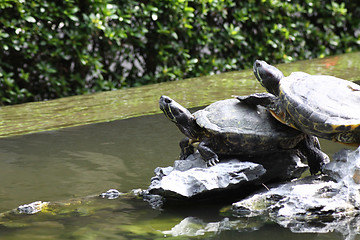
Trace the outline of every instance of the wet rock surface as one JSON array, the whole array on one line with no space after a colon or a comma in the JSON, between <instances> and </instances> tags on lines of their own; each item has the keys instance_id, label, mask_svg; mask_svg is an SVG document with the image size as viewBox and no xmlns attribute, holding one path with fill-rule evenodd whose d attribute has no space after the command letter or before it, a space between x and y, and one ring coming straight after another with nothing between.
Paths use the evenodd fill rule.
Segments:
<instances>
[{"instance_id":1,"label":"wet rock surface","mask_svg":"<svg viewBox=\"0 0 360 240\"><path fill-rule=\"evenodd\" d=\"M121 195L121 191L120 193L117 189L109 189L109 190L105 192L100 194L100 197L105 198L110 200L115 199L116 199Z\"/></svg>"},{"instance_id":2,"label":"wet rock surface","mask_svg":"<svg viewBox=\"0 0 360 240\"><path fill-rule=\"evenodd\" d=\"M197 217L186 217L180 222L169 230L163 231L161 232L166 236L170 235L175 237L184 236L202 236L206 234L209 236L209 233L214 235L226 230L239 228L245 231L254 231L258 226L255 224L250 224L243 221L237 220L231 220L228 218L223 218L222 220L218 221L209 222Z\"/></svg>"},{"instance_id":3,"label":"wet rock surface","mask_svg":"<svg viewBox=\"0 0 360 240\"><path fill-rule=\"evenodd\" d=\"M337 239L344 239L349 240L356 239L360 232L360 185L359 181L360 155L360 147L355 151L343 150L334 155L332 163L325 164L322 175L305 177L301 179L296 179L286 183L277 183L267 185L270 190L263 190L250 195L246 198L233 204L230 208L225 207L219 212L226 216L216 220L207 220L204 218L193 216L185 218L170 229L162 232L167 236L217 236L222 232L232 230L243 232L256 231L269 224L277 224L296 233L334 233Z\"/></svg>"},{"instance_id":4,"label":"wet rock surface","mask_svg":"<svg viewBox=\"0 0 360 240\"><path fill-rule=\"evenodd\" d=\"M186 200L219 198L221 196L225 197L226 193L233 194L232 190L239 192L244 196L257 189L262 184L275 180L279 181L288 180L299 177L307 168L307 165L303 164L296 150L292 151L287 151L261 156L253 157L247 161L236 158L223 159L219 164L208 168L205 163L198 153L192 154L185 160L176 160L173 167L159 168L155 169L155 176L151 180L151 184L148 190L150 194L155 194L160 195L167 199L179 199Z\"/></svg>"},{"instance_id":5,"label":"wet rock surface","mask_svg":"<svg viewBox=\"0 0 360 240\"><path fill-rule=\"evenodd\" d=\"M41 210L49 204L49 202L36 201L28 204L20 205L17 209L18 212L24 214L34 214L41 211Z\"/></svg>"},{"instance_id":6,"label":"wet rock surface","mask_svg":"<svg viewBox=\"0 0 360 240\"><path fill-rule=\"evenodd\" d=\"M333 161L325 165L323 169L323 175L317 176L311 176L283 184L271 186L270 191L262 191L233 204L232 209L233 214L238 217L265 217L294 232L315 232L322 233L335 231L341 233L346 239L352 239L355 235L360 233L360 194L359 170L360 168L360 147L355 151L343 150L334 155Z\"/></svg>"}]
</instances>

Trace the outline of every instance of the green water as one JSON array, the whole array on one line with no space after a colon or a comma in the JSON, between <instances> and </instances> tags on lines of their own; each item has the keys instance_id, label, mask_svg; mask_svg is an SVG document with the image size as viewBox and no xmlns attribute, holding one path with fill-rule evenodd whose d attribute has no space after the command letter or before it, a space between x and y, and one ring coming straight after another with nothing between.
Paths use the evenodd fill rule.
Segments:
<instances>
[{"instance_id":1,"label":"green water","mask_svg":"<svg viewBox=\"0 0 360 240\"><path fill-rule=\"evenodd\" d=\"M206 223L216 223L224 218L218 214L219 205L197 206L193 208L183 206L163 211L152 210L143 200L130 199L107 200L85 196L97 195L111 188L115 188L124 193L135 188L147 188L155 168L159 166L171 166L179 153L178 143L182 136L178 129L161 114L136 117L145 114L159 113L158 100L161 94L168 95L187 107L203 106L214 101L237 95L263 91L249 70L194 79L84 96L66 98L52 101L19 105L0 108L0 192L0 212L5 212L20 205L40 200L60 203L35 215L18 215L6 214L0 217L0 239L154 239L171 238L171 236L160 231L168 231L187 217L196 217ZM205 238L220 239L343 239L337 233L317 234L295 234L270 222L244 220L231 230L205 234ZM315 74L319 73L333 75L351 80L360 80L360 52L324 59L320 59L279 66L285 73L300 70ZM341 149L342 145L322 140L323 150L330 155ZM202 237L182 237L176 239L197 239ZM33 133L25 135L21 133Z\"/></svg>"}]
</instances>

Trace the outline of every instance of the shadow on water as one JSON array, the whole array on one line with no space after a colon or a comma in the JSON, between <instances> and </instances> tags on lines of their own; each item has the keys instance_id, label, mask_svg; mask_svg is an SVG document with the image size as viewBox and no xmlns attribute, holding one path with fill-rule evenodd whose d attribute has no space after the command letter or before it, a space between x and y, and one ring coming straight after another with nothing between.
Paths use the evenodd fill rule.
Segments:
<instances>
[{"instance_id":1,"label":"shadow on water","mask_svg":"<svg viewBox=\"0 0 360 240\"><path fill-rule=\"evenodd\" d=\"M87 123L124 118L128 119L93 124L0 139L0 213L34 201L60 201L58 205L31 216L11 214L5 216L0 214L0 239L161 239L165 237L173 239L167 232L185 221L190 221L193 226L198 226L199 230L194 238L229 239L267 239L271 236L277 239L342 239L339 235L334 233L320 234L295 234L269 221L253 219L242 219L231 224L237 224L232 230L216 231L216 225L223 220L232 222L233 218L220 216L218 211L221 206L210 204L190 208L183 206L176 206L165 211L154 210L141 200L120 198L113 200L94 198L84 198L84 196L96 195L113 187L124 193L136 188L147 189L155 167L171 166L178 156L180 150L178 143L183 136L173 124L161 114L130 118L139 114L130 106L121 107L109 104L117 93L111 92L111 100L105 100L94 107L90 106L76 111L82 120ZM220 99L228 98L233 94L245 94L264 91L253 78L250 70L231 75L236 78L242 75L244 88L232 79L231 84L221 75L216 77L216 81L212 81L211 77L192 80L193 86L174 83L161 84L164 88L148 91L149 86L144 88L145 94L138 89L129 95L120 98L131 100L135 94L144 114L158 112L157 102L160 94L167 94L186 106L202 106ZM351 61L342 56L327 59L313 60L308 63L311 67L310 71L324 73L334 71L335 75L356 81L360 71L359 60L360 54L350 54ZM0 112L1 129L10 129L9 134L18 134L22 124L19 113L13 118L12 112L27 109L23 117L26 121L26 128L32 124L28 117L33 118L31 105L8 107ZM34 119L34 126L28 132L78 125L78 119L69 113L70 124L63 122L48 124L46 128L41 128L41 118ZM330 156L345 146L321 139L323 149ZM304 71L303 62L290 65L280 65L281 70L290 71L297 67ZM70 105L78 102L82 104L80 98L69 98L69 104L62 100L61 106ZM352 69L353 76L336 68L336 64L340 64L347 69ZM214 231L201 232L202 227L214 227ZM112 116L102 116L108 109ZM59 112L55 121L65 115ZM204 92L194 92L194 89L204 89ZM147 102L145 106L139 96ZM87 95L85 102L92 97ZM51 106L59 104L55 102Z\"/></svg>"}]
</instances>

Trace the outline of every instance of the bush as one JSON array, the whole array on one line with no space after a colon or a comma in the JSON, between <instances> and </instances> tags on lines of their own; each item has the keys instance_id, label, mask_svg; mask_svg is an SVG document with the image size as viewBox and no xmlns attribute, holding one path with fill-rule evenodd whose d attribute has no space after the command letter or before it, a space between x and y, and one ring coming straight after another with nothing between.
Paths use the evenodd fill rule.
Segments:
<instances>
[{"instance_id":1,"label":"bush","mask_svg":"<svg viewBox=\"0 0 360 240\"><path fill-rule=\"evenodd\" d=\"M319 57L358 50L360 45L360 8L355 0L339 1L329 0L296 0L292 1L262 0L237 1L231 0L201 0L197 1L171 0L158 1L152 0L139 1L129 0L70 0L60 1L38 0L0 0L1 13L0 18L0 104L11 104L49 99L92 92L122 88L211 74L250 67L254 59L261 58L274 63Z\"/></svg>"}]
</instances>

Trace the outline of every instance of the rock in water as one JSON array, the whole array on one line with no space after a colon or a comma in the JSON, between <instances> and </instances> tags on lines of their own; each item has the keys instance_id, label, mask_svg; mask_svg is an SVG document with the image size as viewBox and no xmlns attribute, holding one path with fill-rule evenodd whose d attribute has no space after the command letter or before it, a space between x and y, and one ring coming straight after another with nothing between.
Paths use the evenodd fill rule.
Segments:
<instances>
[{"instance_id":1,"label":"rock in water","mask_svg":"<svg viewBox=\"0 0 360 240\"><path fill-rule=\"evenodd\" d=\"M241 161L235 158L222 161L218 164L209 168L198 153L192 154L185 160L179 160L174 162L174 167L158 168L155 171L156 176L151 179L151 184L149 188L149 193L160 195L168 199L181 199L185 200L192 199L214 199L224 197L228 194L239 193L244 197L251 192L255 190L264 183L275 180L286 180L298 177L307 169L306 165L302 163L295 151L286 151L277 153L270 154L266 157L258 157L250 161Z\"/></svg>"},{"instance_id":2,"label":"rock in water","mask_svg":"<svg viewBox=\"0 0 360 240\"><path fill-rule=\"evenodd\" d=\"M118 190L114 189L111 189L105 192L100 194L100 197L105 198L110 200L115 199L117 199L121 194Z\"/></svg>"},{"instance_id":3,"label":"rock in water","mask_svg":"<svg viewBox=\"0 0 360 240\"><path fill-rule=\"evenodd\" d=\"M219 233L231 229L236 229L240 224L237 222L231 221L227 218L222 219L221 221L213 222L206 222L196 217L186 217L178 224L171 229L172 230L162 231L166 237L169 235L175 237L184 236L188 237L201 236L205 235L207 233L208 237ZM251 231L253 229L249 228L247 230Z\"/></svg>"},{"instance_id":4,"label":"rock in water","mask_svg":"<svg viewBox=\"0 0 360 240\"><path fill-rule=\"evenodd\" d=\"M263 191L233 204L232 209L234 215L241 217L265 216L282 226L290 229L294 232L318 232L320 233L338 231L350 240L356 234L360 234L360 230L358 226L360 223L359 212L360 214L360 186L359 182L360 164L360 147L355 151L343 150L334 155L333 161L325 165L323 170L324 174L320 176L311 176L288 183L275 186L268 191Z\"/></svg>"},{"instance_id":5,"label":"rock in water","mask_svg":"<svg viewBox=\"0 0 360 240\"><path fill-rule=\"evenodd\" d=\"M29 203L31 204L26 204L22 205L17 208L18 212L24 214L34 214L41 211L44 207L48 206L49 202L35 201L37 202Z\"/></svg>"}]
</instances>

